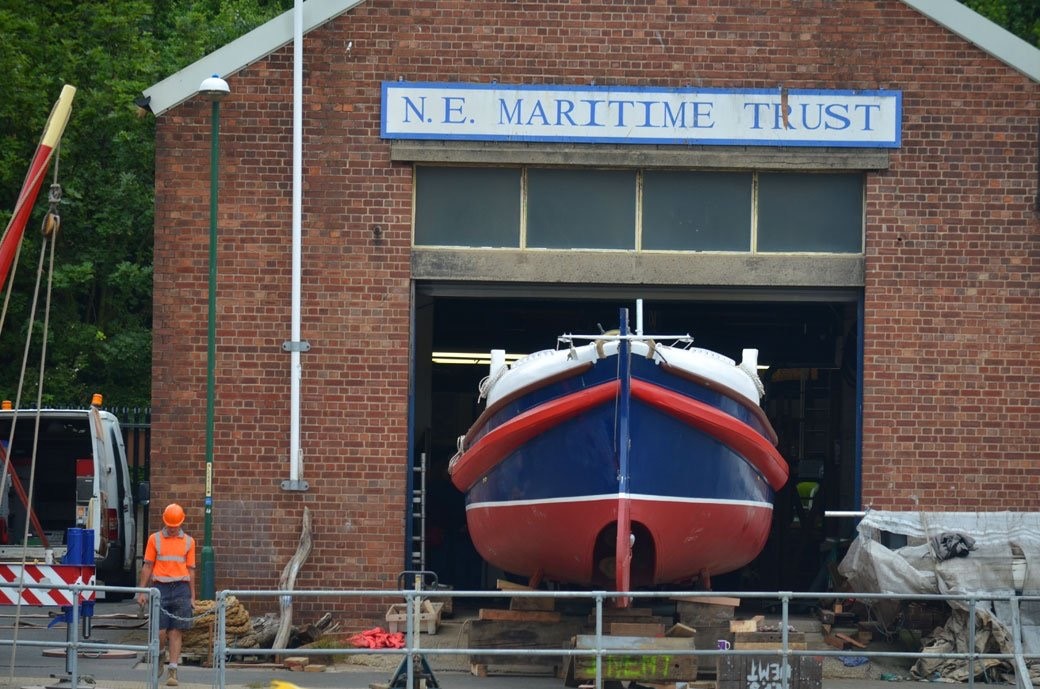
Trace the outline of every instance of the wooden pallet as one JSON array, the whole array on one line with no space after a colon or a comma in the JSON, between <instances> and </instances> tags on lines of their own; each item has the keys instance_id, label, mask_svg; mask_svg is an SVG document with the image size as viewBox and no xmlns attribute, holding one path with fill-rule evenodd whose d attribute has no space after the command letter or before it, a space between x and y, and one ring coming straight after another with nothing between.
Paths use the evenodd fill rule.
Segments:
<instances>
[{"instance_id":1,"label":"wooden pallet","mask_svg":"<svg viewBox=\"0 0 1040 689\"><path fill-rule=\"evenodd\" d=\"M434 603L429 600L422 600L418 614L417 627L420 633L424 632L431 635L436 634L441 621L441 612L444 604L439 602ZM385 615L391 634L400 631L404 631L407 625L408 603L392 604Z\"/></svg>"}]
</instances>

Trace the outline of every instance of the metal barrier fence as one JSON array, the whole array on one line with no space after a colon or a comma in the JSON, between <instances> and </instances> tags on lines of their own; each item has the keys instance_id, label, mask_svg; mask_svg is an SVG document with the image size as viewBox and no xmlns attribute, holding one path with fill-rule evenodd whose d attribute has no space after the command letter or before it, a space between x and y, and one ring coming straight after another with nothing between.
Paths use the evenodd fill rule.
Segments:
<instances>
[{"instance_id":1,"label":"metal barrier fence","mask_svg":"<svg viewBox=\"0 0 1040 689\"><path fill-rule=\"evenodd\" d=\"M118 594L143 593L149 594L148 641L146 645L137 644L101 643L80 638L80 626L83 620L80 604L68 606L65 642L49 641L19 640L17 624L11 639L0 638L0 646L12 646L12 673L17 647L63 648L65 652L67 678L61 678L63 682L67 681L71 689L78 689L81 680L78 663L80 651L100 651L123 650L144 653L150 662L148 685L151 689L158 689L159 664L155 661L159 656L159 625L160 599L158 589L78 585L80 584L26 583L0 581L0 589L14 589L19 600L23 591L30 589L70 591L72 600L83 601L86 592L101 592ZM24 605L8 607L29 608L34 606Z\"/></svg>"},{"instance_id":2,"label":"metal barrier fence","mask_svg":"<svg viewBox=\"0 0 1040 689\"><path fill-rule=\"evenodd\" d=\"M1014 667L1018 689L1032 689L1026 661L1040 659L1040 653L1024 652L1020 604L1040 605L1040 596L981 593L961 595L925 594L889 594L842 592L717 592L695 591L646 592L572 591L455 591L441 588L425 589L418 587L411 589L387 590L224 590L217 593L213 647L215 670L214 685L222 689L227 686L227 665L230 655L271 656L403 655L399 672L403 672L407 687L415 687L416 663L425 664L424 655L471 655L475 649L483 656L551 656L562 657L595 656L595 687L604 687L603 658L620 655L661 656L775 655L786 664L799 656L842 656L885 657L910 659L935 658L964 660L973 670L977 661L992 659L1006 660ZM968 625L968 652L850 651L790 648L790 605L799 601L847 600L959 602L966 606L969 618L974 620L980 603L1007 602L1011 613L1010 628L1014 649L1011 653L975 653L975 624ZM751 599L780 601L780 649L767 650L667 649L616 650L604 644L604 610L606 602L623 597L633 601L688 596ZM336 648L300 649L238 648L226 641L228 600L232 595L239 599L268 598L291 603L293 599L315 598L350 599L403 599L405 603L405 647L398 649ZM444 647L422 648L420 635L422 599L525 598L592 599L595 611L594 648L545 649ZM78 689L79 683L77 656L81 650L126 650L144 653L149 663L148 687L157 689L159 677L159 593L157 589L74 585L0 583L0 588L68 590L79 600L84 591L149 594L148 644L95 643L79 638L80 606L71 606L66 642L17 640L0 638L0 646L52 647L58 644L66 650L66 668L71 688ZM790 677L783 671L778 678L783 689L788 689ZM968 685L973 688L975 671L968 671Z\"/></svg>"},{"instance_id":3,"label":"metal barrier fence","mask_svg":"<svg viewBox=\"0 0 1040 689\"><path fill-rule=\"evenodd\" d=\"M481 656L539 655L550 656L595 656L595 687L603 688L603 658L609 655L631 655L633 650L609 652L604 645L603 614L605 601L621 598L633 600L662 598L661 592L490 591L455 591L440 589L422 589L418 588L390 592L383 590L309 590L305 591L255 590L225 590L217 594L214 656L217 667L216 686L225 687L227 656L235 654L286 656L287 649L238 648L226 643L227 598L232 595L238 598L255 597L297 598L316 597L403 597L406 604L406 646L402 649L292 649L292 655L312 655L405 654L406 687L414 687L415 664L420 655L469 655L474 649L462 647L421 648L419 607L421 599L454 598L520 598L593 599L595 606L595 647L590 649L561 648L557 649L478 649ZM1008 602L1012 611L1011 633L1014 645L1014 653L975 653L975 624L969 625L967 653L939 652L855 651L856 657L935 658L964 660L974 670L976 661L990 659L1007 660L1014 666L1018 689L1033 689L1025 660L1040 659L1040 655L1024 653L1020 609L1020 601L1039 601L1040 597L983 593L963 595L852 593L848 592L808 593L784 592L729 592L681 591L666 593L667 597L695 596L701 598L717 597L779 600L781 607L781 648L776 650L725 650L730 655L775 655L787 662L789 658L803 656L848 656L849 652L840 650L792 649L789 642L790 606L793 601L856 600L960 601L967 605L969 619L974 620L979 602ZM703 656L720 654L716 649L662 650L639 649L638 655ZM789 689L788 673L781 673L782 688ZM968 686L974 688L974 671L969 671Z\"/></svg>"}]
</instances>

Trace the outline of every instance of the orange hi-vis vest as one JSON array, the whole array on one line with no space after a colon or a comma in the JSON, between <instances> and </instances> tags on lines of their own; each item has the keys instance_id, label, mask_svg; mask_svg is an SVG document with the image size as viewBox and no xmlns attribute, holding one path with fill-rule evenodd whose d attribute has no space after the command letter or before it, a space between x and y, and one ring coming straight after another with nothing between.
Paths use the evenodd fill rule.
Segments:
<instances>
[{"instance_id":1,"label":"orange hi-vis vest","mask_svg":"<svg viewBox=\"0 0 1040 689\"><path fill-rule=\"evenodd\" d=\"M189 568L195 568L195 557L194 540L180 529L172 532L166 528L152 534L147 543L144 560L153 562L152 580L164 583L183 581L190 581Z\"/></svg>"}]
</instances>

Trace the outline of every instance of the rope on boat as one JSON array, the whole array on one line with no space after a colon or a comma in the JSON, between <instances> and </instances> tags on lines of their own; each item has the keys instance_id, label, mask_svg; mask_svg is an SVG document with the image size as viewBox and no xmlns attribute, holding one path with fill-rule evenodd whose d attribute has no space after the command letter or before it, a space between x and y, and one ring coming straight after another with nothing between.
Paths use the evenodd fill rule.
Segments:
<instances>
[{"instance_id":1,"label":"rope on boat","mask_svg":"<svg viewBox=\"0 0 1040 689\"><path fill-rule=\"evenodd\" d=\"M655 358L656 348L656 343L654 339L648 338L646 342L648 349L646 356L647 360L652 360Z\"/></svg>"},{"instance_id":2,"label":"rope on boat","mask_svg":"<svg viewBox=\"0 0 1040 689\"><path fill-rule=\"evenodd\" d=\"M765 393L765 388L763 383L758 375L757 370L753 370L742 362L737 367L747 375L754 384L760 399Z\"/></svg>"},{"instance_id":3,"label":"rope on boat","mask_svg":"<svg viewBox=\"0 0 1040 689\"><path fill-rule=\"evenodd\" d=\"M449 476L453 473L456 465L463 454L464 447L465 435L461 435L457 437L457 451L453 457L449 460L448 467Z\"/></svg>"},{"instance_id":4,"label":"rope on boat","mask_svg":"<svg viewBox=\"0 0 1040 689\"><path fill-rule=\"evenodd\" d=\"M493 375L486 376L478 383L478 403L486 399L492 389L509 369L509 365L504 365L497 370Z\"/></svg>"}]
</instances>

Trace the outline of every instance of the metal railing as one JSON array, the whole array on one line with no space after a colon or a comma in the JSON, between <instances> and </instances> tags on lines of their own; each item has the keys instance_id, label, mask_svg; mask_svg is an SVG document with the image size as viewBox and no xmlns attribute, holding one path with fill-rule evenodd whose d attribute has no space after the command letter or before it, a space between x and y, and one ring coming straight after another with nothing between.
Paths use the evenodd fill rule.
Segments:
<instances>
[{"instance_id":1,"label":"metal railing","mask_svg":"<svg viewBox=\"0 0 1040 689\"><path fill-rule=\"evenodd\" d=\"M217 593L213 640L214 686L226 688L228 660L231 656L297 656L402 655L401 669L407 687L413 687L425 655L542 656L570 658L594 656L596 688L604 684L604 659L614 656L775 656L785 669L778 678L783 689L789 689L791 659L805 656L921 659L955 659L968 663L968 686L974 687L976 662L994 659L1006 661L1014 668L1018 689L1033 689L1026 661L1040 660L1040 653L1024 652L1020 604L1040 604L1040 596L985 593L958 595L930 594L891 594L840 592L715 592L697 591L645 592L575 591L457 591L441 588L422 588L417 584L416 588L393 590L224 590ZM820 601L851 599L864 602L877 601L958 602L966 608L969 620L974 620L981 603L1007 602L1010 607L1010 632L1014 650L1009 653L984 653L975 651L975 624L967 624L967 652L891 651L800 649L791 648L791 605L804 601L816 606ZM301 599L312 598L405 600L405 647L401 648L375 649L354 647L273 649L237 647L226 639L228 603L232 596L238 599ZM634 601L684 597L710 598L735 598L779 602L779 649L696 649L691 639L690 649L610 649L605 643L604 622L606 602L622 597ZM523 598L584 599L593 601L595 628L592 648L474 648L467 646L421 646L422 600L453 599ZM149 594L148 644L99 643L80 638L80 606L71 606L66 642L0 639L0 646L48 647L61 646L66 650L66 668L72 689L78 689L80 679L77 658L80 651L125 650L144 653L149 662L148 687L157 688L159 677L159 593L157 589L74 585L0 583L0 588L69 590L77 601L85 591Z\"/></svg>"},{"instance_id":2,"label":"metal railing","mask_svg":"<svg viewBox=\"0 0 1040 689\"><path fill-rule=\"evenodd\" d=\"M287 655L287 649L238 648L226 643L227 598L232 595L240 599L250 597L363 597L376 598L403 597L406 604L406 641L403 649L326 648L320 649L292 649L292 655L314 655L405 654L407 687L414 687L415 661L421 655L467 655L477 651L483 656L595 656L595 686L600 689L604 683L603 658L609 655L670 656L775 655L789 668L789 659L802 656L825 657L861 656L868 658L936 658L965 660L969 668L967 685L974 687L976 661L991 659L1005 660L1014 665L1018 689L1032 689L1026 659L1040 659L1040 654L1026 654L1023 649L1019 600L1040 600L1040 596L982 593L962 595L922 594L756 592L661 592L487 591L459 591L415 588L389 592L385 590L308 590L304 591L256 590L226 590L218 593L216 606L217 626L213 654L217 667L217 686L225 687L227 655ZM790 644L790 605L796 601L833 600L891 601L896 600L940 602L960 601L968 606L968 619L975 620L979 602L1009 602L1012 612L1011 630L1014 646L1013 653L983 653L975 651L975 624L968 624L968 652L935 652L793 649ZM617 598L636 600L687 596L702 598L728 598L780 600L780 649L721 650L715 649L646 649L618 651L604 647L604 602ZM516 598L593 599L595 607L595 648L524 649L451 647L422 648L420 640L421 617L418 613L420 600L443 598ZM783 689L789 689L789 672L780 672Z\"/></svg>"},{"instance_id":3,"label":"metal railing","mask_svg":"<svg viewBox=\"0 0 1040 689\"><path fill-rule=\"evenodd\" d=\"M0 589L13 589L20 600L24 590L67 591L71 592L71 600L81 601L79 605L61 606L64 611L67 607L66 638L65 642L18 639L17 625L12 639L0 638L0 646L38 648L63 648L65 652L67 677L61 678L62 682L67 682L72 689L78 689L82 678L79 671L78 657L81 651L103 651L122 650L144 653L150 661L148 685L151 689L158 688L159 665L157 661L160 653L159 630L160 598L158 589L47 583L12 582L0 581ZM100 592L120 594L133 593L145 593L149 595L148 644L129 644L91 641L80 637L80 628L83 618L81 608L87 601L84 595L90 592ZM13 604L8 607L25 608L39 607L24 603L19 606ZM85 684L94 685L93 680ZM12 666L15 657L12 653Z\"/></svg>"}]
</instances>

